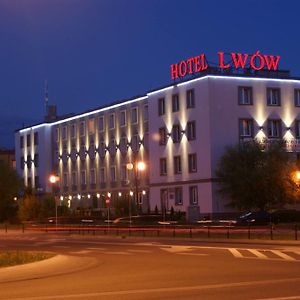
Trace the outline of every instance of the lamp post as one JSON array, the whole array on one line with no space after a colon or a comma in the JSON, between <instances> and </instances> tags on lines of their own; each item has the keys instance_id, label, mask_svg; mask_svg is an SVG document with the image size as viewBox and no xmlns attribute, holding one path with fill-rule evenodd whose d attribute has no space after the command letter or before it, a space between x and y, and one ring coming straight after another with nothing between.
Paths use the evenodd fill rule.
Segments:
<instances>
[{"instance_id":1,"label":"lamp post","mask_svg":"<svg viewBox=\"0 0 300 300\"><path fill-rule=\"evenodd\" d=\"M134 178L135 194L135 201L137 205L138 203L138 192L139 188L138 181L138 173L139 171L142 172L146 169L146 165L145 162L141 161L136 161L136 160L132 163L128 163L127 165L127 169L133 171ZM129 207L129 211L130 227L131 225L131 197L133 196L133 192L131 191L130 190Z\"/></svg>"},{"instance_id":2,"label":"lamp post","mask_svg":"<svg viewBox=\"0 0 300 300\"><path fill-rule=\"evenodd\" d=\"M49 176L49 182L51 183L52 187L52 192L54 193L55 207L55 226L57 230L57 211L58 207L57 202L57 194L56 196L57 188L57 184L59 181L59 177L57 175L53 175L53 174Z\"/></svg>"}]
</instances>

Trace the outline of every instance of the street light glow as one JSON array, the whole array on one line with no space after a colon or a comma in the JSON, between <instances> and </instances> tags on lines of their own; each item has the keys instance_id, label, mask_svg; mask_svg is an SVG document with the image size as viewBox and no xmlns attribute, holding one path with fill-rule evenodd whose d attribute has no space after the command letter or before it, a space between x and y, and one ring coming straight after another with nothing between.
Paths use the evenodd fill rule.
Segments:
<instances>
[{"instance_id":1,"label":"street light glow","mask_svg":"<svg viewBox=\"0 0 300 300\"><path fill-rule=\"evenodd\" d=\"M144 171L146 169L146 165L143 161L139 161L137 164L137 169L140 171Z\"/></svg>"},{"instance_id":2,"label":"street light glow","mask_svg":"<svg viewBox=\"0 0 300 300\"><path fill-rule=\"evenodd\" d=\"M59 177L55 175L53 175L53 174L49 176L49 180L51 184L54 184L59 181Z\"/></svg>"}]
</instances>

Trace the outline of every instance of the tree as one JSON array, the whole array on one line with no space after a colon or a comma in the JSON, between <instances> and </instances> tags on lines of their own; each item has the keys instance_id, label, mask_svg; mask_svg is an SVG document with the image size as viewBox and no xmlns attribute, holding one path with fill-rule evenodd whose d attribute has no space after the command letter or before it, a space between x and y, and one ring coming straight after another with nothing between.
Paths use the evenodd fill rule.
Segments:
<instances>
[{"instance_id":1,"label":"tree","mask_svg":"<svg viewBox=\"0 0 300 300\"><path fill-rule=\"evenodd\" d=\"M23 221L35 220L39 219L40 214L41 210L41 206L39 200L32 189L28 188L25 192L23 198L20 203L18 212L20 220Z\"/></svg>"},{"instance_id":2,"label":"tree","mask_svg":"<svg viewBox=\"0 0 300 300\"><path fill-rule=\"evenodd\" d=\"M5 221L9 221L14 219L16 215L17 207L14 198L17 197L22 187L22 180L18 175L15 170L13 170L4 162L0 160L0 222Z\"/></svg>"},{"instance_id":3,"label":"tree","mask_svg":"<svg viewBox=\"0 0 300 300\"><path fill-rule=\"evenodd\" d=\"M220 190L218 191L223 195L229 197L230 201L229 205L240 210L248 210L252 209L259 210L264 210L275 207L281 207L285 204L296 200L297 192L297 186L291 175L296 169L296 164L289 153L285 151L285 141L271 143L264 149L261 143L255 141L247 143L239 144L233 147L229 147L218 163L216 174L219 179Z\"/></svg>"}]
</instances>

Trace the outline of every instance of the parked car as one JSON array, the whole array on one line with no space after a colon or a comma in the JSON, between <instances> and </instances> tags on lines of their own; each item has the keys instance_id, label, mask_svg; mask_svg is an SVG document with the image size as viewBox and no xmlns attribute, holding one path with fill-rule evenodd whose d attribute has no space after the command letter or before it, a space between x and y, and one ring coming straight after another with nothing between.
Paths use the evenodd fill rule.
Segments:
<instances>
[{"instance_id":1,"label":"parked car","mask_svg":"<svg viewBox=\"0 0 300 300\"><path fill-rule=\"evenodd\" d=\"M239 216L236 221L236 225L247 225L251 224L256 225L267 225L271 223L272 221L272 215L269 213L265 211L258 211L254 212L250 211Z\"/></svg>"}]
</instances>

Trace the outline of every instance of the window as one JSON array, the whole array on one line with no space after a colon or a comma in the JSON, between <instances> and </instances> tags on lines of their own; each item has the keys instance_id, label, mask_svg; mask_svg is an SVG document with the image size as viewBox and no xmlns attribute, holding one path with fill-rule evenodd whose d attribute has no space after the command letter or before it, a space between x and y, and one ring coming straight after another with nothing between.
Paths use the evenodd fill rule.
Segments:
<instances>
[{"instance_id":1,"label":"window","mask_svg":"<svg viewBox=\"0 0 300 300\"><path fill-rule=\"evenodd\" d=\"M158 101L158 115L160 116L165 114L165 99L163 98L159 98Z\"/></svg>"},{"instance_id":2,"label":"window","mask_svg":"<svg viewBox=\"0 0 300 300\"><path fill-rule=\"evenodd\" d=\"M294 92L294 103L296 107L299 107L300 105L300 89L295 89Z\"/></svg>"},{"instance_id":3,"label":"window","mask_svg":"<svg viewBox=\"0 0 300 300\"><path fill-rule=\"evenodd\" d=\"M75 138L76 136L76 124L72 124L71 126L71 130L70 135L71 133L71 138Z\"/></svg>"},{"instance_id":4,"label":"window","mask_svg":"<svg viewBox=\"0 0 300 300\"><path fill-rule=\"evenodd\" d=\"M102 132L104 131L104 116L100 116L98 120L99 123L98 124L99 131Z\"/></svg>"},{"instance_id":5,"label":"window","mask_svg":"<svg viewBox=\"0 0 300 300\"><path fill-rule=\"evenodd\" d=\"M175 187L175 205L181 205L183 204L182 197L182 187Z\"/></svg>"},{"instance_id":6,"label":"window","mask_svg":"<svg viewBox=\"0 0 300 300\"><path fill-rule=\"evenodd\" d=\"M54 134L54 139L57 143L59 140L59 128L56 128Z\"/></svg>"},{"instance_id":7,"label":"window","mask_svg":"<svg viewBox=\"0 0 300 300\"><path fill-rule=\"evenodd\" d=\"M100 141L99 152L100 157L104 157L105 156L105 152L106 146L104 142L102 141L101 143Z\"/></svg>"},{"instance_id":8,"label":"window","mask_svg":"<svg viewBox=\"0 0 300 300\"><path fill-rule=\"evenodd\" d=\"M81 183L82 185L86 185L86 172L87 171L83 170L81 172Z\"/></svg>"},{"instance_id":9,"label":"window","mask_svg":"<svg viewBox=\"0 0 300 300\"><path fill-rule=\"evenodd\" d=\"M296 138L300 138L300 121L298 120L296 120L295 123L295 128Z\"/></svg>"},{"instance_id":10,"label":"window","mask_svg":"<svg viewBox=\"0 0 300 300\"><path fill-rule=\"evenodd\" d=\"M165 158L160 158L160 175L163 176L167 175L167 159Z\"/></svg>"},{"instance_id":11,"label":"window","mask_svg":"<svg viewBox=\"0 0 300 300\"><path fill-rule=\"evenodd\" d=\"M104 168L100 168L100 183L105 183L106 181L106 179L105 168L103 167Z\"/></svg>"},{"instance_id":12,"label":"window","mask_svg":"<svg viewBox=\"0 0 300 300\"><path fill-rule=\"evenodd\" d=\"M27 147L31 146L30 145L30 134L28 134L27 137Z\"/></svg>"},{"instance_id":13,"label":"window","mask_svg":"<svg viewBox=\"0 0 300 300\"><path fill-rule=\"evenodd\" d=\"M89 134L94 134L95 132L95 119L93 118L91 119L89 119L88 122L88 130Z\"/></svg>"},{"instance_id":14,"label":"window","mask_svg":"<svg viewBox=\"0 0 300 300\"><path fill-rule=\"evenodd\" d=\"M136 134L132 136L131 143L131 149L134 151L132 152L137 152L139 148L139 136Z\"/></svg>"},{"instance_id":15,"label":"window","mask_svg":"<svg viewBox=\"0 0 300 300\"><path fill-rule=\"evenodd\" d=\"M241 105L251 105L253 104L252 93L252 87L239 87L238 90L238 103Z\"/></svg>"},{"instance_id":16,"label":"window","mask_svg":"<svg viewBox=\"0 0 300 300\"><path fill-rule=\"evenodd\" d=\"M179 96L178 94L174 94L173 96L172 94L172 112L175 112L179 111L180 107L179 106Z\"/></svg>"},{"instance_id":17,"label":"window","mask_svg":"<svg viewBox=\"0 0 300 300\"><path fill-rule=\"evenodd\" d=\"M84 136L85 134L85 121L81 121L83 122L80 122L80 136Z\"/></svg>"},{"instance_id":18,"label":"window","mask_svg":"<svg viewBox=\"0 0 300 300\"><path fill-rule=\"evenodd\" d=\"M109 117L109 129L114 129L115 127L115 114L110 114Z\"/></svg>"},{"instance_id":19,"label":"window","mask_svg":"<svg viewBox=\"0 0 300 300\"><path fill-rule=\"evenodd\" d=\"M136 107L132 109L131 112L131 120L132 124L134 124L138 123L138 108Z\"/></svg>"},{"instance_id":20,"label":"window","mask_svg":"<svg viewBox=\"0 0 300 300\"><path fill-rule=\"evenodd\" d=\"M64 173L63 176L63 186L66 187L68 186L68 173Z\"/></svg>"},{"instance_id":21,"label":"window","mask_svg":"<svg viewBox=\"0 0 300 300\"><path fill-rule=\"evenodd\" d=\"M175 124L177 125L173 125L172 132L172 138L174 143L179 143L181 139L181 129L179 124Z\"/></svg>"},{"instance_id":22,"label":"window","mask_svg":"<svg viewBox=\"0 0 300 300\"><path fill-rule=\"evenodd\" d=\"M110 169L110 178L112 182L116 182L116 167L115 166L111 166Z\"/></svg>"},{"instance_id":23,"label":"window","mask_svg":"<svg viewBox=\"0 0 300 300\"><path fill-rule=\"evenodd\" d=\"M267 88L267 105L272 106L280 106L280 89L278 88Z\"/></svg>"},{"instance_id":24,"label":"window","mask_svg":"<svg viewBox=\"0 0 300 300\"><path fill-rule=\"evenodd\" d=\"M67 138L67 126L64 126L62 129L62 140L66 140Z\"/></svg>"},{"instance_id":25,"label":"window","mask_svg":"<svg viewBox=\"0 0 300 300\"><path fill-rule=\"evenodd\" d=\"M196 153L192 153L194 154L189 154L188 157L188 163L189 173L192 173L197 172L197 157Z\"/></svg>"},{"instance_id":26,"label":"window","mask_svg":"<svg viewBox=\"0 0 300 300\"><path fill-rule=\"evenodd\" d=\"M186 102L187 108L194 108L195 106L195 100L194 93L194 89L190 89L192 90L187 90L186 95Z\"/></svg>"},{"instance_id":27,"label":"window","mask_svg":"<svg viewBox=\"0 0 300 300\"><path fill-rule=\"evenodd\" d=\"M35 176L34 179L35 187L36 189L40 188L40 183L39 176Z\"/></svg>"},{"instance_id":28,"label":"window","mask_svg":"<svg viewBox=\"0 0 300 300\"><path fill-rule=\"evenodd\" d=\"M120 142L119 146L120 150L122 153L126 153L127 149L127 140L126 136L122 136L120 140Z\"/></svg>"},{"instance_id":29,"label":"window","mask_svg":"<svg viewBox=\"0 0 300 300\"><path fill-rule=\"evenodd\" d=\"M20 166L23 171L24 169L24 158L22 155L20 158Z\"/></svg>"},{"instance_id":30,"label":"window","mask_svg":"<svg viewBox=\"0 0 300 300\"><path fill-rule=\"evenodd\" d=\"M121 168L121 180L123 181L127 181L128 179L128 170L127 165L122 165Z\"/></svg>"},{"instance_id":31,"label":"window","mask_svg":"<svg viewBox=\"0 0 300 300\"><path fill-rule=\"evenodd\" d=\"M268 120L267 129L268 137L271 138L280 138L281 136L281 120Z\"/></svg>"},{"instance_id":32,"label":"window","mask_svg":"<svg viewBox=\"0 0 300 300\"><path fill-rule=\"evenodd\" d=\"M253 137L253 120L251 119L240 119L239 122L239 136L242 137Z\"/></svg>"},{"instance_id":33,"label":"window","mask_svg":"<svg viewBox=\"0 0 300 300\"><path fill-rule=\"evenodd\" d=\"M90 184L96 184L96 174L95 169L91 169L90 172Z\"/></svg>"},{"instance_id":34,"label":"window","mask_svg":"<svg viewBox=\"0 0 300 300\"><path fill-rule=\"evenodd\" d=\"M39 154L34 154L34 163L35 167L39 167Z\"/></svg>"},{"instance_id":35,"label":"window","mask_svg":"<svg viewBox=\"0 0 300 300\"><path fill-rule=\"evenodd\" d=\"M144 121L148 121L149 116L148 105L145 105L144 108Z\"/></svg>"},{"instance_id":36,"label":"window","mask_svg":"<svg viewBox=\"0 0 300 300\"><path fill-rule=\"evenodd\" d=\"M164 127L160 128L159 129L159 144L161 145L165 145L167 143L167 139L166 128Z\"/></svg>"},{"instance_id":37,"label":"window","mask_svg":"<svg viewBox=\"0 0 300 300\"><path fill-rule=\"evenodd\" d=\"M31 157L30 155L27 155L27 166L30 170L32 164Z\"/></svg>"},{"instance_id":38,"label":"window","mask_svg":"<svg viewBox=\"0 0 300 300\"><path fill-rule=\"evenodd\" d=\"M194 121L191 121L187 122L187 128L186 126L187 133L186 131L187 137L187 138L190 142L190 140L195 140L196 138L196 122Z\"/></svg>"},{"instance_id":39,"label":"window","mask_svg":"<svg viewBox=\"0 0 300 300\"><path fill-rule=\"evenodd\" d=\"M126 111L124 110L120 112L120 125L121 127L126 126Z\"/></svg>"},{"instance_id":40,"label":"window","mask_svg":"<svg viewBox=\"0 0 300 300\"><path fill-rule=\"evenodd\" d=\"M72 172L72 186L76 186L77 184L77 176L76 172Z\"/></svg>"},{"instance_id":41,"label":"window","mask_svg":"<svg viewBox=\"0 0 300 300\"><path fill-rule=\"evenodd\" d=\"M39 141L38 140L38 132L35 132L34 135L34 144L35 146L38 145Z\"/></svg>"},{"instance_id":42,"label":"window","mask_svg":"<svg viewBox=\"0 0 300 300\"><path fill-rule=\"evenodd\" d=\"M197 205L198 203L198 190L197 186L190 186L189 189L189 195L190 205Z\"/></svg>"},{"instance_id":43,"label":"window","mask_svg":"<svg viewBox=\"0 0 300 300\"><path fill-rule=\"evenodd\" d=\"M174 173L176 174L180 174L181 172L181 157L179 156L174 156Z\"/></svg>"},{"instance_id":44,"label":"window","mask_svg":"<svg viewBox=\"0 0 300 300\"><path fill-rule=\"evenodd\" d=\"M24 136L20 136L20 147L21 149L24 148Z\"/></svg>"}]
</instances>

